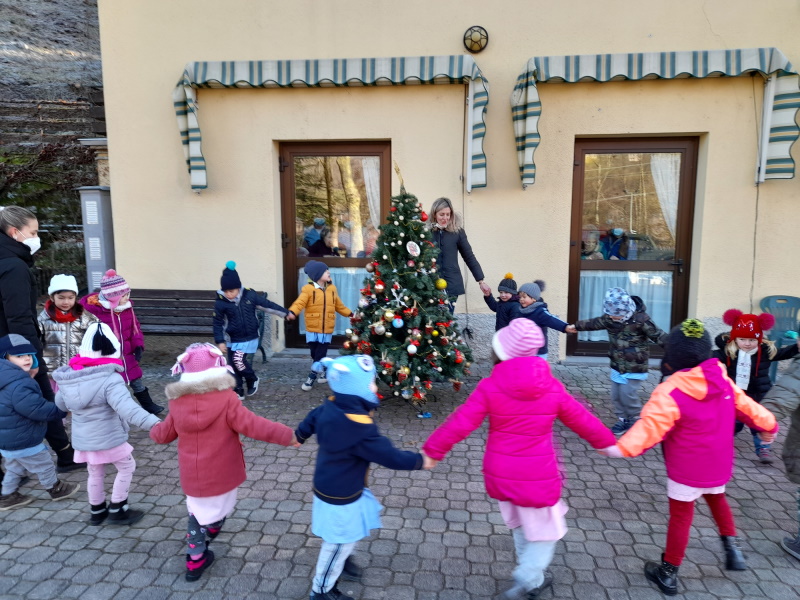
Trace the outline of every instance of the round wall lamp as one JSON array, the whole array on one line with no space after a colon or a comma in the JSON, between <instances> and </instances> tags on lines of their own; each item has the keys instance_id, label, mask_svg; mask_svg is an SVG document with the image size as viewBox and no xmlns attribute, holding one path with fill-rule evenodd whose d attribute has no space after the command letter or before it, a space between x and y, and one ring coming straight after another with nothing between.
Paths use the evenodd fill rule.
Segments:
<instances>
[{"instance_id":1,"label":"round wall lamp","mask_svg":"<svg viewBox=\"0 0 800 600\"><path fill-rule=\"evenodd\" d=\"M489 38L487 30L480 26L472 26L464 32L463 42L466 49L472 53L477 53L485 49L488 44Z\"/></svg>"}]
</instances>

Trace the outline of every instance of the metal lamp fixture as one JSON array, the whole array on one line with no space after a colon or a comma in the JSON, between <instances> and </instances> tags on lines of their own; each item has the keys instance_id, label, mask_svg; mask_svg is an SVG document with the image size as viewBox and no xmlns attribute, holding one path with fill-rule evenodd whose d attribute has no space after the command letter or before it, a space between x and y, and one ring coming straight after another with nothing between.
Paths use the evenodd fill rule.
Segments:
<instances>
[{"instance_id":1,"label":"metal lamp fixture","mask_svg":"<svg viewBox=\"0 0 800 600\"><path fill-rule=\"evenodd\" d=\"M489 38L487 30L485 28L476 25L471 27L464 32L463 42L466 49L472 53L477 53L485 49L488 44Z\"/></svg>"}]
</instances>

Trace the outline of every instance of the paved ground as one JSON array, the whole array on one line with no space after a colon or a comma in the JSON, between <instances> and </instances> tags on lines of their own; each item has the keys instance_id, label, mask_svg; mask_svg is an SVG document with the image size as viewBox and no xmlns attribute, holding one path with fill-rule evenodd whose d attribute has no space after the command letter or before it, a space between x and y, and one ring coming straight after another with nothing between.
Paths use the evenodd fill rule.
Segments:
<instances>
[{"instance_id":1,"label":"paved ground","mask_svg":"<svg viewBox=\"0 0 800 600\"><path fill-rule=\"evenodd\" d=\"M53 503L32 483L22 490L38 497L31 506L0 514L0 598L160 599L255 598L289 600L307 597L319 542L309 531L315 443L311 440L299 451L247 441L248 481L242 486L237 509L214 545L218 560L198 583L183 580L185 505L178 483L175 446L155 446L144 433L131 435L138 466L129 500L149 514L133 528L88 527L85 490L75 499ZM355 558L367 567L363 585L345 584L341 589L358 599L419 600L487 599L506 588L514 562L512 539L493 503L485 494L480 474L484 429L461 444L432 472L394 472L376 467L372 473L372 489L385 506L382 530L360 543ZM611 461L596 454L569 430L557 430L567 477L566 494L570 532L559 546L552 568L556 584L542 597L621 600L661 598L642 576L643 560L658 558L664 543L666 523L665 473L659 450L631 461ZM796 528L794 490L784 477L781 464L768 468L755 463L744 433L737 442L737 466L729 493L751 569L734 574L722 570L720 543L705 505L698 508L686 561L681 569L684 599L743 598L797 599L800 591L800 564L777 546L783 534ZM298 387L307 366L305 359L276 359L256 365L262 376L261 392L246 403L257 413L294 426L322 397L320 391L305 393ZM427 405L434 418L421 421L407 405L387 401L379 416L380 427L401 447L415 449L474 386L474 380L464 391L438 390L439 400ZM555 373L575 395L587 399L609 425L614 421L608 406L607 369L583 366L555 366ZM145 375L152 389L160 391L167 380L163 368ZM65 478L85 485L85 474L73 473Z\"/></svg>"}]
</instances>

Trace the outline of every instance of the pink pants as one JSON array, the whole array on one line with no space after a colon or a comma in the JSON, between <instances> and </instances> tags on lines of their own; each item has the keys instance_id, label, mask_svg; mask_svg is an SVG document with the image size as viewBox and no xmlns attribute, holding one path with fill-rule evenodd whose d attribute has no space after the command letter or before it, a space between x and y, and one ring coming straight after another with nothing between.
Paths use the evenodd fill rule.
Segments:
<instances>
[{"instance_id":1,"label":"pink pants","mask_svg":"<svg viewBox=\"0 0 800 600\"><path fill-rule=\"evenodd\" d=\"M127 499L132 478L136 465L132 455L131 454L119 461L112 463L117 470L117 474L114 481L111 498L111 502L120 502ZM90 504L97 505L102 504L105 500L104 482L105 472L105 464L87 464L88 478L87 486L88 490L88 497Z\"/></svg>"}]
</instances>

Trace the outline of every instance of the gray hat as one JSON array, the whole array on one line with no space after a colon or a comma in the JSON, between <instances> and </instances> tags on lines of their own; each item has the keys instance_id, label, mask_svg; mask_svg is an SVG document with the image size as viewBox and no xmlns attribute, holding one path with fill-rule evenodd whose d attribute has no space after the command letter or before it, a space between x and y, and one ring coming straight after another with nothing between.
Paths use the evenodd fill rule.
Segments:
<instances>
[{"instance_id":1,"label":"gray hat","mask_svg":"<svg viewBox=\"0 0 800 600\"><path fill-rule=\"evenodd\" d=\"M531 283L526 283L519 287L519 292L524 293L535 300L539 300L541 297L541 295L545 288L545 283L541 280L537 280Z\"/></svg>"}]
</instances>

